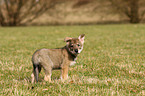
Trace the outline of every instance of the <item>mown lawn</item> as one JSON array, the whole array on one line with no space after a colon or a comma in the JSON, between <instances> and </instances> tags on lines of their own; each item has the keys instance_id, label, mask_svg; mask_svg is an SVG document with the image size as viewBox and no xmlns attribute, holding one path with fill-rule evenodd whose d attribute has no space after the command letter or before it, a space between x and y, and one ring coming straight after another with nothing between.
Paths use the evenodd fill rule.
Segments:
<instances>
[{"instance_id":1,"label":"mown lawn","mask_svg":"<svg viewBox=\"0 0 145 96\"><path fill-rule=\"evenodd\" d=\"M103 96L112 95L145 95L145 24L133 25L126 24L124 25L100 25L78 26L63 26L27 27L0 27L0 95L11 95L19 96L30 95L28 96L35 95L35 96L50 95L55 96L60 95L65 96L69 95L73 96L82 95L99 95ZM69 75L69 79L63 83L59 79L60 75L60 71L53 71L52 80L51 84L43 80L44 72L42 71L40 75L39 83L35 84L31 84L31 79L32 67L31 58L34 51L41 48L56 48L65 46L64 38L69 36L76 37L83 33L87 34L86 35L84 49L78 57L76 65L70 68ZM32 90L32 85L34 87Z\"/></svg>"}]
</instances>

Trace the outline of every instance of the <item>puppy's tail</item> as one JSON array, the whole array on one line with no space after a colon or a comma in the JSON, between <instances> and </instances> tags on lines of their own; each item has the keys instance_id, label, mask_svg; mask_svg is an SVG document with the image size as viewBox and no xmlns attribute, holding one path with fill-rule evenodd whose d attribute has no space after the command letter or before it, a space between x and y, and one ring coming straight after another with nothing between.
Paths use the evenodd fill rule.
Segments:
<instances>
[{"instance_id":1,"label":"puppy's tail","mask_svg":"<svg viewBox=\"0 0 145 96\"><path fill-rule=\"evenodd\" d=\"M34 75L37 83L38 82L39 72L39 68L38 70L39 66L40 65L35 65L33 64L34 71Z\"/></svg>"}]
</instances>

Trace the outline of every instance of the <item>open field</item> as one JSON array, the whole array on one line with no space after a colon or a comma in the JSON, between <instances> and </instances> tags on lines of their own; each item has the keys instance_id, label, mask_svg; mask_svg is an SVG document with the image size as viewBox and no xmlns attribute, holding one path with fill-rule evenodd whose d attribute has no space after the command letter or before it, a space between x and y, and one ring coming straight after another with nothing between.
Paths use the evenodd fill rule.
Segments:
<instances>
[{"instance_id":1,"label":"open field","mask_svg":"<svg viewBox=\"0 0 145 96\"><path fill-rule=\"evenodd\" d=\"M73 96L82 95L99 95L103 96L110 95L145 95L145 25L142 24L138 25L129 25L101 25L79 26L65 26L27 27L1 27L0 30L0 91L0 95L13 95L17 96L26 95L32 96L31 95L39 96L46 95L53 95L55 96L60 95L65 96L69 95ZM78 57L76 65L70 68L69 75L69 79L63 83L59 79L60 75L60 71L53 71L52 76L52 83L45 82L43 79L44 74L43 69L40 75L39 83L35 84L30 84L32 69L31 57L34 51L41 48L53 48L62 47L65 45L64 38L68 36L74 37L78 36L83 33L87 34L86 35L84 49ZM34 86L34 89L31 87Z\"/></svg>"}]
</instances>

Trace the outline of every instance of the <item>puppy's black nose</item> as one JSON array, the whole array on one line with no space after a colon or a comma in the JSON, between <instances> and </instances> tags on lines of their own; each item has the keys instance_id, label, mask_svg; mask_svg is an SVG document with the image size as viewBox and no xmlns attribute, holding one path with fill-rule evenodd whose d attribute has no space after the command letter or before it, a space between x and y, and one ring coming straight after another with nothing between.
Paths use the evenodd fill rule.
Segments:
<instances>
[{"instance_id":1,"label":"puppy's black nose","mask_svg":"<svg viewBox=\"0 0 145 96\"><path fill-rule=\"evenodd\" d=\"M75 49L75 52L78 53L78 49Z\"/></svg>"}]
</instances>

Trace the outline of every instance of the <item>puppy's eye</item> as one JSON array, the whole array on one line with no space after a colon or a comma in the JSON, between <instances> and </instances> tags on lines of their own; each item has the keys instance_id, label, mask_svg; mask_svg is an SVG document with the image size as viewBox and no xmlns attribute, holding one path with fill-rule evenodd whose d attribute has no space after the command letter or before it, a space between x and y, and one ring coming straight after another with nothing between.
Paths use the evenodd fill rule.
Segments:
<instances>
[{"instance_id":1,"label":"puppy's eye","mask_svg":"<svg viewBox=\"0 0 145 96\"><path fill-rule=\"evenodd\" d=\"M77 45L80 46L80 44Z\"/></svg>"},{"instance_id":2,"label":"puppy's eye","mask_svg":"<svg viewBox=\"0 0 145 96\"><path fill-rule=\"evenodd\" d=\"M69 46L72 47L73 47L73 45Z\"/></svg>"}]
</instances>

